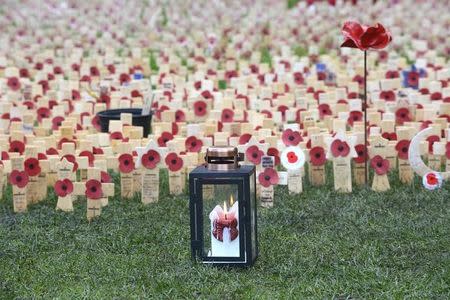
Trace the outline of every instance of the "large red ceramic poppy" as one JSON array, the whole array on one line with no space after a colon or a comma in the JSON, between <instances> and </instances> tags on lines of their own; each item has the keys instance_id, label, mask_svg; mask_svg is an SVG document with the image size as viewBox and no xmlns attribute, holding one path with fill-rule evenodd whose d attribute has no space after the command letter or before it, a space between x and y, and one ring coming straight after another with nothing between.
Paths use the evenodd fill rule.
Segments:
<instances>
[{"instance_id":1,"label":"large red ceramic poppy","mask_svg":"<svg viewBox=\"0 0 450 300\"><path fill-rule=\"evenodd\" d=\"M359 49L364 51L370 49L382 49L386 47L392 39L390 32L385 29L380 23L370 27L362 25L356 22L348 21L344 23L342 31L345 39L341 47L359 48Z\"/></svg>"}]
</instances>

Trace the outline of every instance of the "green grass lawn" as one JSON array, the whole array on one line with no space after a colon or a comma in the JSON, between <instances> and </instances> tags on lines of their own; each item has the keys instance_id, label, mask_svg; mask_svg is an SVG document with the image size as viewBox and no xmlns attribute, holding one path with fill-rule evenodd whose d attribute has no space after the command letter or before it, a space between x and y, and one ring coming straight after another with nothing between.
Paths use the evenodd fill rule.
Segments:
<instances>
[{"instance_id":1,"label":"green grass lawn","mask_svg":"<svg viewBox=\"0 0 450 300\"><path fill-rule=\"evenodd\" d=\"M275 196L275 208L258 210L260 255L255 265L248 269L224 269L192 263L190 253L188 195L176 197L167 195L167 177L163 176L162 194L159 203L143 206L138 199L122 202L118 196L112 199L100 218L90 223L85 220L86 202L81 200L76 202L74 213L55 212L56 199L53 194L45 201L32 206L26 214L13 214L11 198L7 197L0 202L0 298L112 298L152 297L173 299L198 297L203 298L328 298L450 298L450 189L448 184L438 192L425 192L418 182L412 187L403 186L395 181L391 190L382 194L359 189L350 194L338 194L332 191L331 178L327 187L313 188L307 185L304 194L289 196L286 187L278 187Z\"/></svg>"}]
</instances>

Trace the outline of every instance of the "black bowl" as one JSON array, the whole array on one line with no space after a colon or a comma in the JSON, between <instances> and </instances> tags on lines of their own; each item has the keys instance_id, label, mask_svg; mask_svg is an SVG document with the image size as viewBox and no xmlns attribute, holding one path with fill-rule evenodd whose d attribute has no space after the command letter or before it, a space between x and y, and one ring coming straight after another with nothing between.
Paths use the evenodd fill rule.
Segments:
<instances>
[{"instance_id":1,"label":"black bowl","mask_svg":"<svg viewBox=\"0 0 450 300\"><path fill-rule=\"evenodd\" d=\"M114 109L102 111L97 113L100 121L101 128L101 132L105 132L105 133L109 132L109 120L120 120L120 113L132 113L132 126L138 126L143 127L143 131L144 137L147 137L150 132L151 126L152 112L148 115L141 115L143 109L137 108L125 108L121 109Z\"/></svg>"}]
</instances>

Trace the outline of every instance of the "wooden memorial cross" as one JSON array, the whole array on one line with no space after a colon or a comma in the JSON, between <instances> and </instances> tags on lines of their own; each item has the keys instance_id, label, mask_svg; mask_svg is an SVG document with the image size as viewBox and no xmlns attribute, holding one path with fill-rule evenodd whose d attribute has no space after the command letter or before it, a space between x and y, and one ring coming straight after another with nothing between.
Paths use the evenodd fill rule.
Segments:
<instances>
[{"instance_id":1,"label":"wooden memorial cross","mask_svg":"<svg viewBox=\"0 0 450 300\"><path fill-rule=\"evenodd\" d=\"M133 173L135 166L134 158L132 154L132 145L129 143L121 143L117 148L119 151L119 157L118 155L121 184L121 195L122 199L129 199L133 197L134 193L134 180Z\"/></svg>"},{"instance_id":2,"label":"wooden memorial cross","mask_svg":"<svg viewBox=\"0 0 450 300\"><path fill-rule=\"evenodd\" d=\"M356 156L354 148L356 140L355 135L347 136L345 133L346 120L342 120L334 119L334 126L336 134L335 137L327 137L326 139L328 151L327 152L327 157L333 161L334 185L336 191L341 192L348 193L352 192L351 162L352 158Z\"/></svg>"},{"instance_id":3,"label":"wooden memorial cross","mask_svg":"<svg viewBox=\"0 0 450 300\"><path fill-rule=\"evenodd\" d=\"M12 191L14 212L25 212L27 209L27 204L28 204L26 196L27 192L27 184L23 184L23 180L28 181L28 176L24 170L24 157L11 157L11 167L12 171L11 171L9 180L12 184Z\"/></svg>"},{"instance_id":4,"label":"wooden memorial cross","mask_svg":"<svg viewBox=\"0 0 450 300\"><path fill-rule=\"evenodd\" d=\"M66 180L70 181L74 186L76 179L76 174L73 170L74 164L70 162L65 158L58 162L56 166L57 174L57 180L55 183L55 191L57 188L56 184L64 184L67 189L67 182L62 181ZM68 193L63 196L59 196L57 201L56 210L60 210L68 212L73 210L74 193Z\"/></svg>"},{"instance_id":5,"label":"wooden memorial cross","mask_svg":"<svg viewBox=\"0 0 450 300\"><path fill-rule=\"evenodd\" d=\"M140 168L143 169L142 174L141 195L141 199L142 203L147 204L159 201L159 185L160 181L159 176L161 163L164 161L165 155L165 149L158 146L154 140L150 140L145 147L137 147L136 150L138 157L136 161L136 168Z\"/></svg>"},{"instance_id":6,"label":"wooden memorial cross","mask_svg":"<svg viewBox=\"0 0 450 300\"><path fill-rule=\"evenodd\" d=\"M94 161L94 167L100 169L101 175L101 182L104 183L110 183L112 182L112 178L110 178L107 168L107 161L104 159L99 159ZM99 200L101 200L102 206L103 207L107 206L109 203L109 198L107 197L103 197ZM103 171L106 174L108 174L107 178L111 179L111 181L104 181Z\"/></svg>"},{"instance_id":7,"label":"wooden memorial cross","mask_svg":"<svg viewBox=\"0 0 450 300\"><path fill-rule=\"evenodd\" d=\"M371 159L370 163L374 171L374 176L372 186L372 190L379 192L382 192L390 189L390 186L387 174L389 169L389 160L386 159L387 154L386 154L389 141L385 139L379 135L375 135L370 140L369 152L369 156Z\"/></svg>"},{"instance_id":8,"label":"wooden memorial cross","mask_svg":"<svg viewBox=\"0 0 450 300\"><path fill-rule=\"evenodd\" d=\"M311 148L309 152L309 175L310 181L313 186L321 186L325 184L326 180L326 173L325 171L326 161L325 144L324 135L319 133L313 134L311 132L312 127L309 133L311 141ZM312 159L311 156L315 156Z\"/></svg>"},{"instance_id":9,"label":"wooden memorial cross","mask_svg":"<svg viewBox=\"0 0 450 300\"><path fill-rule=\"evenodd\" d=\"M29 180L27 188L27 203L36 203L41 200L46 196L47 186L46 182L45 175L49 168L49 164L44 162L44 160L38 160L37 156L38 152L37 153L38 148L36 146L26 145L25 148L25 158L24 162L25 166L25 171L29 171ZM44 173L44 177L40 176Z\"/></svg>"},{"instance_id":10,"label":"wooden memorial cross","mask_svg":"<svg viewBox=\"0 0 450 300\"><path fill-rule=\"evenodd\" d=\"M398 141L397 142L396 148L398 159L398 163L399 179L402 183L407 184L412 184L414 177L414 172L410 165L408 155L409 145L411 140L413 136L414 128L410 127L398 127L396 132Z\"/></svg>"},{"instance_id":11,"label":"wooden memorial cross","mask_svg":"<svg viewBox=\"0 0 450 300\"><path fill-rule=\"evenodd\" d=\"M101 215L102 205L101 197L107 197L114 196L114 183L101 183L101 170L98 168L88 168L88 174L86 182L76 182L74 185L74 194L79 195L85 195L87 199L87 211L86 216L89 221L96 217Z\"/></svg>"}]
</instances>

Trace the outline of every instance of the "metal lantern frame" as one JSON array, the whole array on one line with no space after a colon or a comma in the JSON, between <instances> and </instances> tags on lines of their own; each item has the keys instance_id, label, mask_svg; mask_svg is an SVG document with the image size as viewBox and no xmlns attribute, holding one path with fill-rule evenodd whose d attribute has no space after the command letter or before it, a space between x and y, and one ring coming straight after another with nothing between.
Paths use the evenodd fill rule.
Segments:
<instances>
[{"instance_id":1,"label":"metal lantern frame","mask_svg":"<svg viewBox=\"0 0 450 300\"><path fill-rule=\"evenodd\" d=\"M206 157L207 163L196 168L189 174L190 202L191 238L191 247L193 259L208 264L228 266L252 266L258 256L257 225L256 178L255 165L246 165L238 166L239 155L236 148L230 147L214 147L214 149L209 148ZM216 186L225 185L237 185L238 200L239 248L239 257L215 256L208 256L205 250L204 206L203 191L203 185L212 185ZM218 155L222 157L215 161Z\"/></svg>"}]
</instances>

